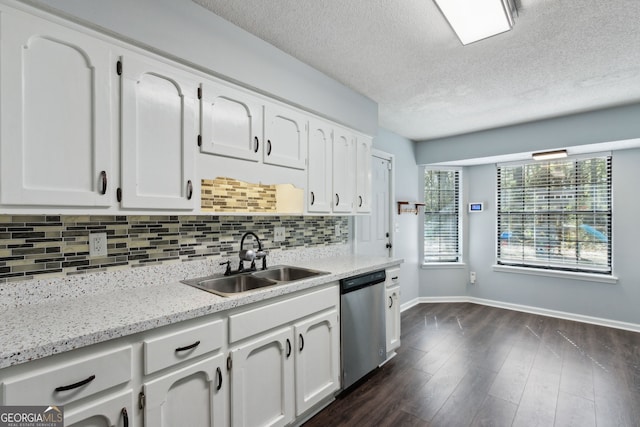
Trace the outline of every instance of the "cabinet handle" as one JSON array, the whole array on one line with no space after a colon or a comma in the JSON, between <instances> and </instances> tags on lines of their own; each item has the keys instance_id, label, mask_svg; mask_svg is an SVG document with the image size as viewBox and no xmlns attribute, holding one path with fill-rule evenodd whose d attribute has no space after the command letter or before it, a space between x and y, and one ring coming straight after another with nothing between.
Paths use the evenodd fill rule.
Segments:
<instances>
[{"instance_id":1,"label":"cabinet handle","mask_svg":"<svg viewBox=\"0 0 640 427\"><path fill-rule=\"evenodd\" d=\"M200 344L200 342L199 340L194 343L190 345L184 347L180 347L175 349L175 352L180 352L190 350L196 347Z\"/></svg>"},{"instance_id":2,"label":"cabinet handle","mask_svg":"<svg viewBox=\"0 0 640 427\"><path fill-rule=\"evenodd\" d=\"M336 198L336 202L335 206L338 206L339 205L340 197L339 199L339 194L337 193L335 194Z\"/></svg>"},{"instance_id":3,"label":"cabinet handle","mask_svg":"<svg viewBox=\"0 0 640 427\"><path fill-rule=\"evenodd\" d=\"M258 137L254 137L255 146L254 151L256 154L259 150L259 141Z\"/></svg>"},{"instance_id":4,"label":"cabinet handle","mask_svg":"<svg viewBox=\"0 0 640 427\"><path fill-rule=\"evenodd\" d=\"M311 191L311 204L312 206L315 202L315 195L313 191Z\"/></svg>"},{"instance_id":5,"label":"cabinet handle","mask_svg":"<svg viewBox=\"0 0 640 427\"><path fill-rule=\"evenodd\" d=\"M362 207L363 203L363 199L362 196L358 196L359 198L359 207Z\"/></svg>"},{"instance_id":6,"label":"cabinet handle","mask_svg":"<svg viewBox=\"0 0 640 427\"><path fill-rule=\"evenodd\" d=\"M272 145L270 140L267 140L267 154L269 157L270 153L271 155Z\"/></svg>"},{"instance_id":7,"label":"cabinet handle","mask_svg":"<svg viewBox=\"0 0 640 427\"><path fill-rule=\"evenodd\" d=\"M216 369L218 380L218 384L216 388L216 391L218 391L221 389L223 380L221 371L220 367L217 367Z\"/></svg>"},{"instance_id":8,"label":"cabinet handle","mask_svg":"<svg viewBox=\"0 0 640 427\"><path fill-rule=\"evenodd\" d=\"M287 349L286 358L288 358L290 357L292 348L291 347L291 343L289 339L288 338L286 339Z\"/></svg>"},{"instance_id":9,"label":"cabinet handle","mask_svg":"<svg viewBox=\"0 0 640 427\"><path fill-rule=\"evenodd\" d=\"M193 193L193 185L191 180L188 180L187 183L187 200L191 200Z\"/></svg>"},{"instance_id":10,"label":"cabinet handle","mask_svg":"<svg viewBox=\"0 0 640 427\"><path fill-rule=\"evenodd\" d=\"M89 383L95 379L97 377L94 375L89 376L91 377L86 378L86 379L70 385L62 386L55 388L55 391L58 392L66 391L81 387Z\"/></svg>"},{"instance_id":11,"label":"cabinet handle","mask_svg":"<svg viewBox=\"0 0 640 427\"><path fill-rule=\"evenodd\" d=\"M393 280L391 281L395 281L398 280L398 276L395 276L391 278Z\"/></svg>"},{"instance_id":12,"label":"cabinet handle","mask_svg":"<svg viewBox=\"0 0 640 427\"><path fill-rule=\"evenodd\" d=\"M122 408L121 412L123 420L123 427L127 427L129 426L129 422L128 413L126 409L127 408Z\"/></svg>"},{"instance_id":13,"label":"cabinet handle","mask_svg":"<svg viewBox=\"0 0 640 427\"><path fill-rule=\"evenodd\" d=\"M106 194L108 181L107 180L107 175L106 171L101 171L100 175L101 185L100 195L104 195Z\"/></svg>"},{"instance_id":14,"label":"cabinet handle","mask_svg":"<svg viewBox=\"0 0 640 427\"><path fill-rule=\"evenodd\" d=\"M389 298L390 303L389 301L389 305L388 308L391 308L393 305L393 298L391 295Z\"/></svg>"},{"instance_id":15,"label":"cabinet handle","mask_svg":"<svg viewBox=\"0 0 640 427\"><path fill-rule=\"evenodd\" d=\"M299 351L301 352L303 350L304 346L304 339L302 334L299 334L300 344Z\"/></svg>"}]
</instances>

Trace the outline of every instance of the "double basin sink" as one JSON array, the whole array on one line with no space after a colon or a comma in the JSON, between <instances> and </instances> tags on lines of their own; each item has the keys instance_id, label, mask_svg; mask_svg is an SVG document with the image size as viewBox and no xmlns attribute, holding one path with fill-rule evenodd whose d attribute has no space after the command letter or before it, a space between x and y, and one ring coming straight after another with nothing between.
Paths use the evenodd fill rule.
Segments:
<instances>
[{"instance_id":1,"label":"double basin sink","mask_svg":"<svg viewBox=\"0 0 640 427\"><path fill-rule=\"evenodd\" d=\"M217 275L185 280L182 283L225 297L241 293L258 290L263 288L329 274L328 272L319 271L310 269L290 266L275 266L267 269L227 276L221 276Z\"/></svg>"}]
</instances>

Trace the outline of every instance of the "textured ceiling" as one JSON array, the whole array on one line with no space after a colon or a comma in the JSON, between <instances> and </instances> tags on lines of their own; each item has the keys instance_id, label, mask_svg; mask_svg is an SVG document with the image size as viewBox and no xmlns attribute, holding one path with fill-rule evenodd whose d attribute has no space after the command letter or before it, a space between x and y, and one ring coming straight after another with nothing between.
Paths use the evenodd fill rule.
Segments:
<instances>
[{"instance_id":1,"label":"textured ceiling","mask_svg":"<svg viewBox=\"0 0 640 427\"><path fill-rule=\"evenodd\" d=\"M461 45L432 0L240 0L193 0L211 11L379 103L379 125L413 140L424 140L640 101L640 0L517 0L518 16L512 31L465 46Z\"/></svg>"}]
</instances>

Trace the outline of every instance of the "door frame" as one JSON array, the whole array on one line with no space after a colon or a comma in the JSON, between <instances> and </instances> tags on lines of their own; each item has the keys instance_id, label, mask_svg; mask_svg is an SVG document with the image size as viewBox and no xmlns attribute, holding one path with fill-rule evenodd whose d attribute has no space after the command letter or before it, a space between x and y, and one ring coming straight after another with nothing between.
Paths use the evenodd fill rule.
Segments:
<instances>
[{"instance_id":1,"label":"door frame","mask_svg":"<svg viewBox=\"0 0 640 427\"><path fill-rule=\"evenodd\" d=\"M389 207L387 205L389 222L388 226L389 232L389 242L392 246L389 254L389 258L393 258L395 254L394 233L394 219L395 212L394 208L395 202L395 155L373 148L371 151L372 160L375 157L389 161L391 166L389 177ZM364 215L356 215L352 223L353 247L353 253L357 255L358 251L358 239L356 221L357 223L359 217Z\"/></svg>"}]
</instances>

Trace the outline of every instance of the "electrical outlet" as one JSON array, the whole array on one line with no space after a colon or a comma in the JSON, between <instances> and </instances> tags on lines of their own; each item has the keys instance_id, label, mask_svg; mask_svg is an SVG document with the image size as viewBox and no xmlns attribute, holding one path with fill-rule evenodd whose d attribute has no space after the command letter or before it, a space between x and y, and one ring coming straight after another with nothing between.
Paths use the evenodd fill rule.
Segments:
<instances>
[{"instance_id":1,"label":"electrical outlet","mask_svg":"<svg viewBox=\"0 0 640 427\"><path fill-rule=\"evenodd\" d=\"M476 272L472 271L471 273L470 271L470 284L475 284L476 282Z\"/></svg>"},{"instance_id":2,"label":"electrical outlet","mask_svg":"<svg viewBox=\"0 0 640 427\"><path fill-rule=\"evenodd\" d=\"M107 249L107 233L91 233L89 236L89 253L90 257L102 256L106 256L108 252Z\"/></svg>"},{"instance_id":3,"label":"electrical outlet","mask_svg":"<svg viewBox=\"0 0 640 427\"><path fill-rule=\"evenodd\" d=\"M285 227L274 227L274 236L273 241L276 242L280 242L285 240Z\"/></svg>"},{"instance_id":4,"label":"electrical outlet","mask_svg":"<svg viewBox=\"0 0 640 427\"><path fill-rule=\"evenodd\" d=\"M335 229L335 237L340 237L341 235L341 231L340 226L339 224L335 224L334 231Z\"/></svg>"}]
</instances>

